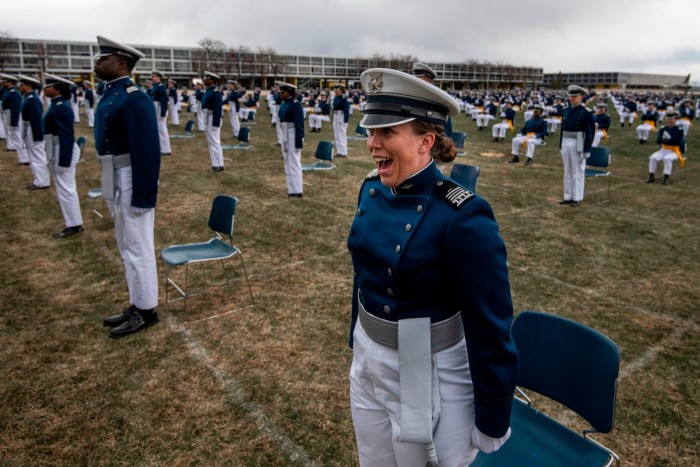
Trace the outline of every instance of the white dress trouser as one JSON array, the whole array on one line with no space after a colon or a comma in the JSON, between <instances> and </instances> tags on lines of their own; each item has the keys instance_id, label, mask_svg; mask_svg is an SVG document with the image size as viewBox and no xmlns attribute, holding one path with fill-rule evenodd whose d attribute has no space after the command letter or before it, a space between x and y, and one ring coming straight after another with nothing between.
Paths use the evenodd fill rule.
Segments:
<instances>
[{"instance_id":1,"label":"white dress trouser","mask_svg":"<svg viewBox=\"0 0 700 467\"><path fill-rule=\"evenodd\" d=\"M353 358L350 373L350 402L361 467L424 467L426 463L426 450L423 444L407 443L400 441L401 411L401 388L399 378L399 362L398 351L377 343L369 338L358 321L354 329ZM464 338L452 347L432 355L436 366L440 397L441 417L434 441L440 467L468 466L479 451L471 444L471 434L475 424L475 414L473 390L466 344Z\"/></svg>"},{"instance_id":2,"label":"white dress trouser","mask_svg":"<svg viewBox=\"0 0 700 467\"><path fill-rule=\"evenodd\" d=\"M336 150L336 154L347 155L347 132L348 124L344 120L344 111L334 111L333 120L334 137L335 141Z\"/></svg>"},{"instance_id":3,"label":"white dress trouser","mask_svg":"<svg viewBox=\"0 0 700 467\"><path fill-rule=\"evenodd\" d=\"M79 198L77 191L76 178L76 164L80 156L80 149L77 144L73 144L73 149L71 163L69 167L58 166L60 145L51 143L51 138L48 134L47 148L51 147L53 152L51 159L56 191L66 227L74 227L81 226L83 223Z\"/></svg>"},{"instance_id":4,"label":"white dress trouser","mask_svg":"<svg viewBox=\"0 0 700 467\"><path fill-rule=\"evenodd\" d=\"M620 115L620 120L623 125L626 121L630 123L629 124L633 123L636 116L634 112L631 112L623 110Z\"/></svg>"},{"instance_id":5,"label":"white dress trouser","mask_svg":"<svg viewBox=\"0 0 700 467\"><path fill-rule=\"evenodd\" d=\"M154 227L155 209L151 209L139 215L134 215L131 209L132 191L132 169L130 165L116 170L115 185L119 193L117 206L111 201L106 202L115 220L115 232L117 245L125 267L126 277L130 298L130 303L141 309L146 310L155 308L158 303L158 283L154 241Z\"/></svg>"},{"instance_id":6,"label":"white dress trouser","mask_svg":"<svg viewBox=\"0 0 700 467\"><path fill-rule=\"evenodd\" d=\"M167 127L167 114L163 117L160 116L161 109L159 108L161 107L159 102L154 102L157 118L157 122L159 138L161 153L171 153L171 148L169 135Z\"/></svg>"},{"instance_id":7,"label":"white dress trouser","mask_svg":"<svg viewBox=\"0 0 700 467\"><path fill-rule=\"evenodd\" d=\"M483 128L487 127L490 120L496 118L492 115L487 113L481 113L483 114L478 114L476 118L477 126L478 127L483 127Z\"/></svg>"},{"instance_id":8,"label":"white dress trouser","mask_svg":"<svg viewBox=\"0 0 700 467\"><path fill-rule=\"evenodd\" d=\"M7 137L6 125L5 116L5 112L0 112L0 139L6 139Z\"/></svg>"},{"instance_id":9,"label":"white dress trouser","mask_svg":"<svg viewBox=\"0 0 700 467\"><path fill-rule=\"evenodd\" d=\"M282 128L282 150L284 161L284 165L287 184L288 194L299 194L303 193L303 178L301 166L301 149L295 148L295 127L291 125L287 128ZM286 123L281 123L276 126L285 127Z\"/></svg>"},{"instance_id":10,"label":"white dress trouser","mask_svg":"<svg viewBox=\"0 0 700 467\"><path fill-rule=\"evenodd\" d=\"M542 139L534 137L530 137L526 144L526 158L534 159L535 147L542 144ZM526 141L527 137L526 135L519 135L514 137L512 141L512 155L519 156L519 149L524 142Z\"/></svg>"},{"instance_id":11,"label":"white dress trouser","mask_svg":"<svg viewBox=\"0 0 700 467\"><path fill-rule=\"evenodd\" d=\"M240 121L238 115L235 109L235 105L232 101L229 104L229 121L231 125L234 137L237 137L240 131Z\"/></svg>"},{"instance_id":12,"label":"white dress trouser","mask_svg":"<svg viewBox=\"0 0 700 467\"><path fill-rule=\"evenodd\" d=\"M78 123L80 122L79 103L72 99L71 100L71 107L74 113L74 123Z\"/></svg>"},{"instance_id":13,"label":"white dress trouser","mask_svg":"<svg viewBox=\"0 0 700 467\"><path fill-rule=\"evenodd\" d=\"M309 120L310 128L314 128L321 129L322 127L322 122L325 121L327 122L330 121L330 117L328 115L318 114L313 114L309 115Z\"/></svg>"},{"instance_id":14,"label":"white dress trouser","mask_svg":"<svg viewBox=\"0 0 700 467\"><path fill-rule=\"evenodd\" d=\"M605 134L602 130L596 130L594 134L594 137L592 143L592 147L598 147L600 143L600 141L604 138Z\"/></svg>"},{"instance_id":15,"label":"white dress trouser","mask_svg":"<svg viewBox=\"0 0 700 467\"><path fill-rule=\"evenodd\" d=\"M643 124L636 127L636 132L639 140L648 140L649 134L652 128L650 124L643 123Z\"/></svg>"},{"instance_id":16,"label":"white dress trouser","mask_svg":"<svg viewBox=\"0 0 700 467\"><path fill-rule=\"evenodd\" d=\"M177 103L173 103L170 99L168 105L168 113L170 114L171 118L171 124L175 125L179 125L179 118L178 107Z\"/></svg>"},{"instance_id":17,"label":"white dress trouser","mask_svg":"<svg viewBox=\"0 0 700 467\"><path fill-rule=\"evenodd\" d=\"M687 137L688 132L691 124L690 120L677 119L676 126L677 126L681 127L683 131L684 137Z\"/></svg>"},{"instance_id":18,"label":"white dress trouser","mask_svg":"<svg viewBox=\"0 0 700 467\"><path fill-rule=\"evenodd\" d=\"M660 150L655 152L650 156L649 161L649 173L654 173L658 162L663 160L663 175L671 175L672 171L672 166L674 161L678 160L678 156L674 151L665 148L661 148Z\"/></svg>"},{"instance_id":19,"label":"white dress trouser","mask_svg":"<svg viewBox=\"0 0 700 467\"><path fill-rule=\"evenodd\" d=\"M552 134L557 132L559 123L561 122L561 118L553 118L555 117L547 119L546 120L549 126L549 133Z\"/></svg>"},{"instance_id":20,"label":"white dress trouser","mask_svg":"<svg viewBox=\"0 0 700 467\"><path fill-rule=\"evenodd\" d=\"M34 177L33 184L38 187L45 187L50 186L51 182L50 173L46 153L45 140L37 141L33 141L33 132L30 124L25 123L25 148L29 159L30 167Z\"/></svg>"},{"instance_id":21,"label":"white dress trouser","mask_svg":"<svg viewBox=\"0 0 700 467\"><path fill-rule=\"evenodd\" d=\"M213 114L209 111L207 111L205 133L209 149L212 167L224 167L223 151L220 138L220 132L221 128L213 126Z\"/></svg>"},{"instance_id":22,"label":"white dress trouser","mask_svg":"<svg viewBox=\"0 0 700 467\"><path fill-rule=\"evenodd\" d=\"M88 124L89 128L94 128L94 108L87 106L86 107L86 115L87 113Z\"/></svg>"},{"instance_id":23,"label":"white dress trouser","mask_svg":"<svg viewBox=\"0 0 700 467\"><path fill-rule=\"evenodd\" d=\"M590 154L577 151L577 140L574 138L562 138L561 152L563 160L564 170L564 200L575 201L579 201L583 200L584 192L585 172L586 160Z\"/></svg>"},{"instance_id":24,"label":"white dress trouser","mask_svg":"<svg viewBox=\"0 0 700 467\"><path fill-rule=\"evenodd\" d=\"M205 113L201 106L201 102L198 101L196 105L196 109L195 111L197 119L197 127L198 131L205 131L206 126L205 117Z\"/></svg>"},{"instance_id":25,"label":"white dress trouser","mask_svg":"<svg viewBox=\"0 0 700 467\"><path fill-rule=\"evenodd\" d=\"M497 137L501 138L505 138L506 132L506 131L510 129L510 125L506 122L505 121L497 124L494 124L492 128L492 135L495 139Z\"/></svg>"}]
</instances>

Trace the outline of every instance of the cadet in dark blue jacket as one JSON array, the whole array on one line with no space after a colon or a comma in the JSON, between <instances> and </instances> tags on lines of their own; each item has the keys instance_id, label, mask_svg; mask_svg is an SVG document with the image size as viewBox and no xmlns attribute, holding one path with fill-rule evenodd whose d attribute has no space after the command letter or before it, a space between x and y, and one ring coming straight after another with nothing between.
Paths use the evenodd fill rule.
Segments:
<instances>
[{"instance_id":1,"label":"cadet in dark blue jacket","mask_svg":"<svg viewBox=\"0 0 700 467\"><path fill-rule=\"evenodd\" d=\"M341 85L334 86L335 95L332 101L333 117L333 125L336 156L342 158L347 156L347 130L350 112L350 104L345 93L345 87Z\"/></svg>"},{"instance_id":2,"label":"cadet in dark blue jacket","mask_svg":"<svg viewBox=\"0 0 700 467\"><path fill-rule=\"evenodd\" d=\"M179 125L179 101L177 89L177 85L176 81L172 80L168 80L168 112L171 118L171 125Z\"/></svg>"},{"instance_id":3,"label":"cadet in dark blue jacket","mask_svg":"<svg viewBox=\"0 0 700 467\"><path fill-rule=\"evenodd\" d=\"M53 238L66 238L81 232L83 221L76 183L76 164L80 156L80 149L75 142L73 113L69 102L71 81L45 72L44 95L52 100L50 105L43 117L43 127L46 140L46 153L53 174L58 200L63 214L65 229L53 234Z\"/></svg>"},{"instance_id":4,"label":"cadet in dark blue jacket","mask_svg":"<svg viewBox=\"0 0 700 467\"><path fill-rule=\"evenodd\" d=\"M519 149L521 145L526 147L526 166L531 165L534 159L535 147L543 143L547 133L547 123L542 117L544 106L540 103L535 103L532 108L532 116L526 121L524 126L520 131L518 135L513 138L512 143L512 153L513 157L508 163L519 163Z\"/></svg>"},{"instance_id":5,"label":"cadet in dark blue jacket","mask_svg":"<svg viewBox=\"0 0 700 467\"><path fill-rule=\"evenodd\" d=\"M301 198L303 194L303 178L301 166L301 153L304 141L304 122L302 105L295 100L296 86L283 82L277 82L280 91L281 105L279 111L279 123L282 141L281 145L287 183L288 198Z\"/></svg>"},{"instance_id":6,"label":"cadet in dark blue jacket","mask_svg":"<svg viewBox=\"0 0 700 467\"><path fill-rule=\"evenodd\" d=\"M41 100L35 91L41 87L40 81L36 79L22 75L18 75L20 84L19 88L23 96L21 107L23 138L24 145L18 148L18 152L25 152L29 161L34 181L26 187L30 190L39 190L49 188L51 181L45 147L42 125L43 106Z\"/></svg>"},{"instance_id":7,"label":"cadet in dark blue jacket","mask_svg":"<svg viewBox=\"0 0 700 467\"><path fill-rule=\"evenodd\" d=\"M607 104L603 103L597 104L596 112L594 116L595 126L596 128L593 141L591 147L598 147L602 139L608 140L608 131L610 127L611 123L610 117L607 113Z\"/></svg>"},{"instance_id":8,"label":"cadet in dark blue jacket","mask_svg":"<svg viewBox=\"0 0 700 467\"><path fill-rule=\"evenodd\" d=\"M441 465L468 465L480 450L488 453L500 448L510 435L510 413L517 372L517 355L510 331L513 316L505 246L489 203L444 176L435 163L453 161L457 151L443 130L448 117L459 113L459 105L452 97L425 81L396 70L377 68L364 71L360 80L368 95L361 126L370 130L367 145L376 167L363 182L348 240L354 271L350 343L354 351L350 377L350 399L360 465L437 465L438 457Z\"/></svg>"},{"instance_id":9,"label":"cadet in dark blue jacket","mask_svg":"<svg viewBox=\"0 0 700 467\"><path fill-rule=\"evenodd\" d=\"M21 131L21 109L22 97L15 85L17 82L17 77L2 73L2 84L4 91L2 103L3 116L6 128L7 136L7 151L17 151L18 163L22 165L28 165L29 163L26 152L16 150L23 145Z\"/></svg>"},{"instance_id":10,"label":"cadet in dark blue jacket","mask_svg":"<svg viewBox=\"0 0 700 467\"><path fill-rule=\"evenodd\" d=\"M685 165L685 159L683 155L685 151L685 139L682 128L675 125L679 114L674 110L667 110L665 116L665 126L658 131L657 143L660 147L658 151L654 152L649 159L649 177L646 183L654 183L656 167L659 161L663 161L663 170L664 178L662 184L666 185L670 183L670 176L672 172L672 166L674 161L678 160L681 167Z\"/></svg>"},{"instance_id":11,"label":"cadet in dark blue jacket","mask_svg":"<svg viewBox=\"0 0 700 467\"><path fill-rule=\"evenodd\" d=\"M512 100L508 99L505 103L505 109L500 114L501 122L493 125L492 130L493 142L503 141L507 130L514 131L514 121L516 117L516 111L512 108L513 104Z\"/></svg>"},{"instance_id":12,"label":"cadet in dark blue jacket","mask_svg":"<svg viewBox=\"0 0 700 467\"><path fill-rule=\"evenodd\" d=\"M210 171L215 172L220 172L224 170L223 148L221 144L220 133L222 124L223 110L223 96L221 91L219 91L217 86L221 78L219 75L205 70L203 79L206 89L202 99L202 108L204 112L205 125L205 132L210 153L211 167Z\"/></svg>"},{"instance_id":13,"label":"cadet in dark blue jacket","mask_svg":"<svg viewBox=\"0 0 700 467\"><path fill-rule=\"evenodd\" d=\"M94 128L94 107L95 103L94 94L92 88L92 83L89 81L83 81L84 93L84 105L85 105L89 128Z\"/></svg>"},{"instance_id":14,"label":"cadet in dark blue jacket","mask_svg":"<svg viewBox=\"0 0 700 467\"><path fill-rule=\"evenodd\" d=\"M155 107L159 132L159 139L162 155L171 155L171 148L169 134L167 126L168 102L169 102L168 93L162 81L164 77L162 72L154 70L151 75L151 79L153 86L150 93Z\"/></svg>"},{"instance_id":15,"label":"cadet in dark blue jacket","mask_svg":"<svg viewBox=\"0 0 700 467\"><path fill-rule=\"evenodd\" d=\"M583 199L584 193L585 172L586 160L590 155L595 129L595 122L591 112L582 105L583 98L588 93L584 88L571 84L568 88L570 106L564 112L560 144L560 150L562 155L564 167L564 197L558 204L578 207Z\"/></svg>"},{"instance_id":16,"label":"cadet in dark blue jacket","mask_svg":"<svg viewBox=\"0 0 700 467\"><path fill-rule=\"evenodd\" d=\"M234 80L229 80L229 92L226 98L229 109L229 121L232 127L233 135L234 139L238 136L240 129L240 122L238 113L240 110L240 96L237 90L238 82Z\"/></svg>"},{"instance_id":17,"label":"cadet in dark blue jacket","mask_svg":"<svg viewBox=\"0 0 700 467\"><path fill-rule=\"evenodd\" d=\"M136 332L157 322L158 286L154 239L154 224L161 156L157 119L152 99L130 80L130 75L137 61L145 56L142 52L98 35L99 52L95 58L94 70L97 77L105 81L104 92L96 110L95 143L102 169L102 195L113 213L117 243L125 268L130 304L122 313L106 318L103 325L111 327L110 337L120 337Z\"/></svg>"}]
</instances>

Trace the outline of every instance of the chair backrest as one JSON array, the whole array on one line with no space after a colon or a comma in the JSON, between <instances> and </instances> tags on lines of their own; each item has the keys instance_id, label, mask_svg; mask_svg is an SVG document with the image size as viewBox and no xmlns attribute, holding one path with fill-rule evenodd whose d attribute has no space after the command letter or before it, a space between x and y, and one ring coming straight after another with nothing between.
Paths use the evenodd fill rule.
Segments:
<instances>
[{"instance_id":1,"label":"chair backrest","mask_svg":"<svg viewBox=\"0 0 700 467\"><path fill-rule=\"evenodd\" d=\"M250 139L250 128L246 127L241 127L237 136L237 139L241 142L249 143Z\"/></svg>"},{"instance_id":2,"label":"chair backrest","mask_svg":"<svg viewBox=\"0 0 700 467\"><path fill-rule=\"evenodd\" d=\"M463 149L466 141L466 133L462 132L453 132L451 136L451 137L456 148L461 149Z\"/></svg>"},{"instance_id":3,"label":"chair backrest","mask_svg":"<svg viewBox=\"0 0 700 467\"><path fill-rule=\"evenodd\" d=\"M255 120L255 118L256 112L252 111L249 111L247 116L247 120Z\"/></svg>"},{"instance_id":4,"label":"chair backrest","mask_svg":"<svg viewBox=\"0 0 700 467\"><path fill-rule=\"evenodd\" d=\"M328 162L332 162L333 158L333 142L329 141L325 141L321 141L320 140L316 149L315 157L320 160Z\"/></svg>"},{"instance_id":5,"label":"chair backrest","mask_svg":"<svg viewBox=\"0 0 700 467\"><path fill-rule=\"evenodd\" d=\"M230 241L232 241L234 219L236 207L238 203L238 198L228 195L217 195L213 201L208 224L212 230L221 234L228 236Z\"/></svg>"},{"instance_id":6,"label":"chair backrest","mask_svg":"<svg viewBox=\"0 0 700 467\"><path fill-rule=\"evenodd\" d=\"M86 137L82 136L81 136L77 138L76 143L80 149L81 153L82 153L84 146L86 142Z\"/></svg>"},{"instance_id":7,"label":"chair backrest","mask_svg":"<svg viewBox=\"0 0 700 467\"><path fill-rule=\"evenodd\" d=\"M188 133L192 133L194 129L195 121L193 120L188 120L185 127L185 132Z\"/></svg>"},{"instance_id":8,"label":"chair backrest","mask_svg":"<svg viewBox=\"0 0 700 467\"><path fill-rule=\"evenodd\" d=\"M591 147L590 152L590 157L587 159L586 164L591 166L607 168L610 164L610 159L611 149L608 147Z\"/></svg>"},{"instance_id":9,"label":"chair backrest","mask_svg":"<svg viewBox=\"0 0 700 467\"><path fill-rule=\"evenodd\" d=\"M461 185L465 188L475 193L476 191L478 180L480 173L480 167L466 164L454 164L451 170L450 178Z\"/></svg>"},{"instance_id":10,"label":"chair backrest","mask_svg":"<svg viewBox=\"0 0 700 467\"><path fill-rule=\"evenodd\" d=\"M361 126L360 125L359 121L356 126L355 133L359 136L363 137L367 137L367 130Z\"/></svg>"},{"instance_id":11,"label":"chair backrest","mask_svg":"<svg viewBox=\"0 0 700 467\"><path fill-rule=\"evenodd\" d=\"M596 431L607 434L613 427L615 412L616 382L619 373L620 355L617 345L606 336L578 322L550 314L526 310L518 314L513 323L512 333L519 355L519 365L518 386L535 391L566 406L587 420Z\"/></svg>"}]
</instances>

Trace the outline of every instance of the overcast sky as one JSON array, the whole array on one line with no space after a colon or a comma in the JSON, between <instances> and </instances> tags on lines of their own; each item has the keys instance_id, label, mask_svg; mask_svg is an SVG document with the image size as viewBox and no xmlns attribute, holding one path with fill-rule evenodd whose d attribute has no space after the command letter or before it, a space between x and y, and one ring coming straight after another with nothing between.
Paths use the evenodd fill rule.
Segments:
<instances>
[{"instance_id":1,"label":"overcast sky","mask_svg":"<svg viewBox=\"0 0 700 467\"><path fill-rule=\"evenodd\" d=\"M349 57L369 57L376 53L415 56L424 61L461 62L472 59L508 63L513 65L543 67L544 72L621 71L685 75L692 73L691 82L700 82L700 42L699 38L700 0L590 0L586 1L536 0L528 2L512 0L291 0L211 0L207 1L175 0L83 0L71 4L48 2L44 0L23 0L4 3L0 17L0 31L8 32L16 38L91 41L99 34L129 44L195 47L198 41L206 37L221 41L228 46L271 47L279 53Z\"/></svg>"}]
</instances>

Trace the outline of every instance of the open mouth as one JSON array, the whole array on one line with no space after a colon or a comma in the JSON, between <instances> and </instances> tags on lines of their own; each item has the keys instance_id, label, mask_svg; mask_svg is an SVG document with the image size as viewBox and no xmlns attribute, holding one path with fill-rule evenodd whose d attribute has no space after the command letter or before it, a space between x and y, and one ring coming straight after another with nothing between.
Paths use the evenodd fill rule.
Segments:
<instances>
[{"instance_id":1,"label":"open mouth","mask_svg":"<svg viewBox=\"0 0 700 467\"><path fill-rule=\"evenodd\" d=\"M375 162L377 166L378 171L381 172L385 171L389 169L393 163L393 159L383 158L375 158Z\"/></svg>"}]
</instances>

